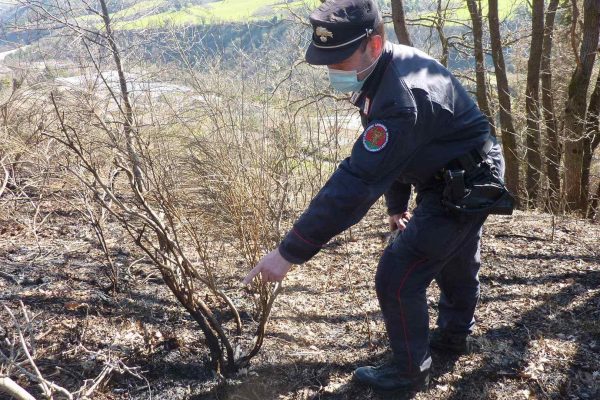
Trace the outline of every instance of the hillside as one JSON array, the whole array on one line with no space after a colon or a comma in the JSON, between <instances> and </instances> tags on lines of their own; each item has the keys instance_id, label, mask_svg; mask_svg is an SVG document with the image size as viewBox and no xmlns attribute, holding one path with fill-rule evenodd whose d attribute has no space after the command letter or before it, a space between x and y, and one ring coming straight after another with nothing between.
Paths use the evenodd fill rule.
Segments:
<instances>
[{"instance_id":1,"label":"hillside","mask_svg":"<svg viewBox=\"0 0 600 400\"><path fill-rule=\"evenodd\" d=\"M159 27L168 24L179 26L224 22L242 22L266 20L289 16L289 10L313 9L320 4L320 0L223 0L219 1L207 0L200 0L200 4L176 0L146 0L132 5L116 13L115 17L123 20L120 29L137 29ZM447 19L452 20L466 20L470 17L464 2L450 1L448 5ZM407 10L409 18L427 17L433 15L430 5L426 3L407 1ZM512 14L522 6L528 3L524 0L499 0L499 11L501 19L510 18ZM380 1L384 9L389 6L389 1ZM487 4L483 4L484 14L487 9ZM447 22L451 25L452 21Z\"/></svg>"},{"instance_id":2,"label":"hillside","mask_svg":"<svg viewBox=\"0 0 600 400\"><path fill-rule=\"evenodd\" d=\"M120 31L122 39L136 41L136 35L144 35L144 45L149 48L161 45L161 35L180 29L192 29L205 38L195 45L194 52L201 54L219 49L227 53L227 47L239 48L249 52L263 46L276 46L296 24L280 23L297 17L304 18L319 4L319 0L145 0L140 1L125 0L108 4L114 30ZM11 1L6 1L0 8L0 25L5 25L0 31L0 53L37 42L41 37L52 38L56 32L42 29L16 29L12 27L28 21L22 7L11 6ZM429 36L430 26L438 20L433 3L424 3L410 0L406 2L408 18L413 21L414 44L422 47ZM452 0L445 4L446 9L443 14L445 28L451 35L463 35L467 29L465 24L470 24L469 14L464 1ZM528 19L525 0L499 0L500 17L511 24ZM71 13L80 27L102 30L103 26L99 16L93 13L82 2L75 2ZM451 57L449 66L460 69L471 67L460 53ZM41 48L54 48L52 39L48 42L40 41ZM390 13L389 1L381 1L384 12ZM395 35L390 22L385 28L392 39ZM483 3L483 12L487 13L487 5ZM272 42L269 37L278 38ZM148 41L150 32L153 39ZM182 31L183 36L190 31ZM60 54L54 57L62 58Z\"/></svg>"},{"instance_id":3,"label":"hillside","mask_svg":"<svg viewBox=\"0 0 600 400\"><path fill-rule=\"evenodd\" d=\"M111 4L114 19L117 29L131 30L159 28L166 25L179 26L196 25L220 23L243 23L277 19L290 16L289 10L300 12L314 8L321 2L317 0L164 0L151 0L135 1L127 0L122 2ZM456 20L469 20L469 14L465 4L461 1L453 0L447 3L447 10L445 15L448 20L446 25L454 25ZM433 4L414 1L406 1L406 7L409 18L426 18L435 15ZM501 19L512 18L514 14L528 3L524 0L499 0L499 11ZM100 18L82 9L79 16L80 22L99 23ZM10 2L4 2L0 7L0 18L14 15L14 8L11 9ZM389 1L380 1L383 10L389 7ZM487 10L487 3L482 6L485 14Z\"/></svg>"},{"instance_id":4,"label":"hillside","mask_svg":"<svg viewBox=\"0 0 600 400\"><path fill-rule=\"evenodd\" d=\"M177 25L194 25L223 22L243 22L265 20L283 17L289 15L287 9L297 9L303 7L313 7L319 2L315 0L302 1L278 0L233 0L213 1L202 4L181 4L177 2L162 0L152 0L139 3L130 8L124 10L116 17L122 17L125 22L121 25L120 29L130 29L151 28L168 24Z\"/></svg>"}]
</instances>

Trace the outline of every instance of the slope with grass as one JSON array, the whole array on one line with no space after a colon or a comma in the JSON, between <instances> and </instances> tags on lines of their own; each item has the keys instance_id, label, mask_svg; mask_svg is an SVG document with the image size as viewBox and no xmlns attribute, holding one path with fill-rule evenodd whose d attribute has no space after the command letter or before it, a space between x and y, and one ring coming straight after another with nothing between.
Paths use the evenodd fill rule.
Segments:
<instances>
[{"instance_id":1,"label":"slope with grass","mask_svg":"<svg viewBox=\"0 0 600 400\"><path fill-rule=\"evenodd\" d=\"M124 8L114 14L115 21L118 21L117 28L126 30L149 29L167 26L178 26L199 25L217 23L241 23L262 21L289 16L289 10L299 11L314 8L319 4L319 0L225 0L205 2L198 4L167 0L145 0ZM455 0L451 0L448 4L445 16L447 20L446 25L455 25L457 21L469 21L469 13L464 2ZM519 11L525 9L528 3L524 0L499 0L499 13L501 19L509 19ZM409 19L435 17L434 8L418 5L413 8L409 7ZM483 15L487 14L487 2L483 6Z\"/></svg>"}]
</instances>

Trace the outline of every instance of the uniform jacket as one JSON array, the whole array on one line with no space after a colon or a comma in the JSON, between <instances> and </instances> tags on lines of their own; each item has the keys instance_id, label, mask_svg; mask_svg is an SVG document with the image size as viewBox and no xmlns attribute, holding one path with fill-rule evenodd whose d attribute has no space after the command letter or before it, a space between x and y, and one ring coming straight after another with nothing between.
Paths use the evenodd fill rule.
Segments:
<instances>
[{"instance_id":1,"label":"uniform jacket","mask_svg":"<svg viewBox=\"0 0 600 400\"><path fill-rule=\"evenodd\" d=\"M435 175L452 160L483 144L489 138L489 122L457 79L441 64L426 54L412 47L386 42L383 53L373 72L367 79L361 92L354 93L351 100L360 110L364 131L355 143L350 156L343 161L284 238L279 247L281 255L290 262L300 264L310 259L334 236L360 221L377 199L385 195L389 215L407 211L412 185L417 192L441 189L442 184Z\"/></svg>"}]
</instances>

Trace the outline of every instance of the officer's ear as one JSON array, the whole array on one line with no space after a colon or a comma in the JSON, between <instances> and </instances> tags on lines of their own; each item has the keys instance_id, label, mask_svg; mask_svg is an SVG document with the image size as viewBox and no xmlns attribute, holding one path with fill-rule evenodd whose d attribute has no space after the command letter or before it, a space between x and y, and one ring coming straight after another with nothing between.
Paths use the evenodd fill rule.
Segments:
<instances>
[{"instance_id":1,"label":"officer's ear","mask_svg":"<svg viewBox=\"0 0 600 400\"><path fill-rule=\"evenodd\" d=\"M382 36L376 34L372 36L371 35L367 48L370 53L371 58L372 57L377 57L381 53L383 46L383 40Z\"/></svg>"}]
</instances>

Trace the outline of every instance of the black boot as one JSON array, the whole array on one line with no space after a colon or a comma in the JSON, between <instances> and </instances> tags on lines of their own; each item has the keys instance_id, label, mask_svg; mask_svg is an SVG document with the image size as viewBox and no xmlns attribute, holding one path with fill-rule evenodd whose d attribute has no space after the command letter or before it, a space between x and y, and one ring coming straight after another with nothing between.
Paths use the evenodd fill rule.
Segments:
<instances>
[{"instance_id":1,"label":"black boot","mask_svg":"<svg viewBox=\"0 0 600 400\"><path fill-rule=\"evenodd\" d=\"M422 390L426 388L429 383L429 370L413 375L409 376L402 372L395 362L392 361L376 367L368 366L357 368L354 372L353 379L357 382L371 386L373 389L381 391L396 391L400 390L411 391Z\"/></svg>"},{"instance_id":2,"label":"black boot","mask_svg":"<svg viewBox=\"0 0 600 400\"><path fill-rule=\"evenodd\" d=\"M448 353L459 354L469 354L475 352L479 347L477 342L472 337L467 334L455 334L442 331L439 328L430 333L430 347L439 351Z\"/></svg>"}]
</instances>

